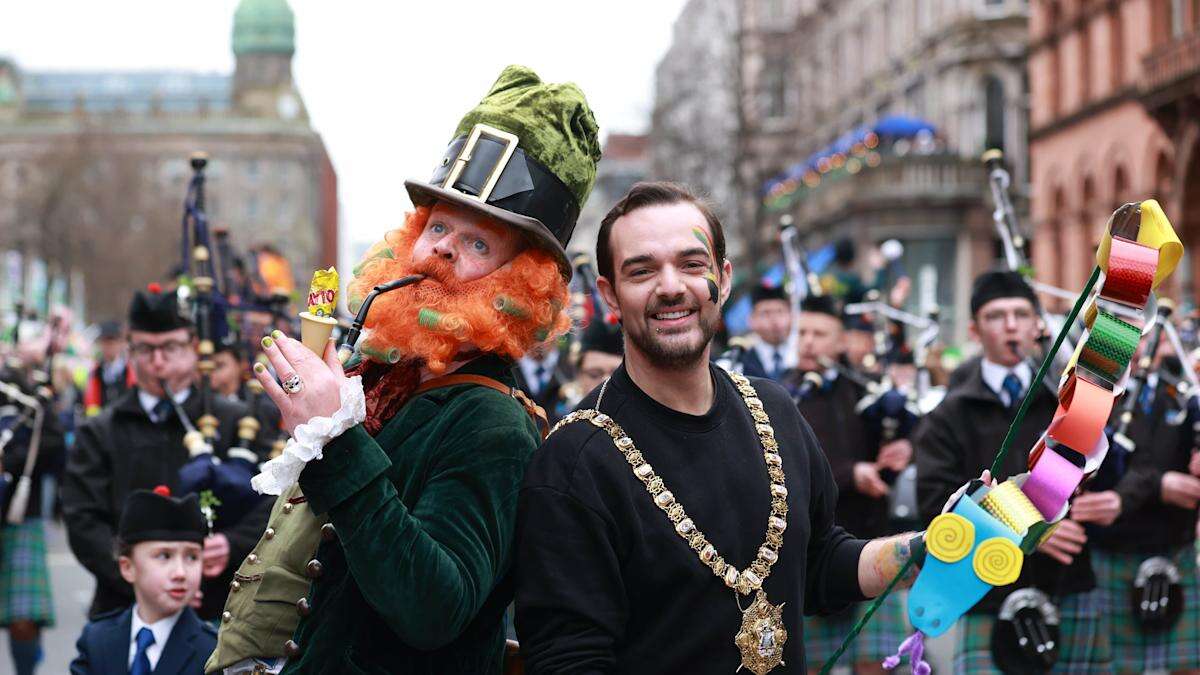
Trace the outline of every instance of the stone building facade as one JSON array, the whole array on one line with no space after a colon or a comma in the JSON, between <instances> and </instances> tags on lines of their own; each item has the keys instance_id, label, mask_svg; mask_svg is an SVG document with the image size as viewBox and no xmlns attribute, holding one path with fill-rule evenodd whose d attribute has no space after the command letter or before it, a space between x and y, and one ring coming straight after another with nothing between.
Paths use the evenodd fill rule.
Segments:
<instances>
[{"instance_id":1,"label":"stone building facade","mask_svg":"<svg viewBox=\"0 0 1200 675\"><path fill-rule=\"evenodd\" d=\"M791 216L811 248L848 236L863 250L893 237L905 244L904 267L919 285L912 297L940 305L947 325L963 338L971 277L999 261L982 152L991 147L1003 148L1014 175L1015 201L1024 208L1027 180L1027 83L1028 5L1022 0L738 0L724 48L711 45L710 36L676 28L676 41L660 68L659 96L664 92L663 75L674 53L684 63L700 49L726 54L739 65L731 83L737 93L735 105L709 105L708 114L726 120L706 122L726 135L706 135L734 157L734 177L724 179L738 212L741 261L777 261L780 217ZM814 180L783 200L767 193L780 176L854 131L897 116L926 122L937 132L930 138L877 148L870 164L859 161L854 172L833 171L838 180ZM655 169L672 166L669 156L659 160L659 140L655 136ZM721 153L708 152L720 168L729 163ZM695 0L687 8L711 4ZM837 162L848 161L848 149Z\"/></svg>"},{"instance_id":2,"label":"stone building facade","mask_svg":"<svg viewBox=\"0 0 1200 675\"><path fill-rule=\"evenodd\" d=\"M1030 149L1031 153L1035 266L1049 281L1070 289L1083 285L1093 265L1093 252L1111 211L1123 202L1154 197L1160 201L1190 251L1200 244L1200 153L1196 153L1200 132L1200 6L1189 0L1122 0L1104 3L1038 0L1032 2L1030 71L1032 88ZM1188 299L1194 298L1200 281L1199 257L1191 252L1170 284Z\"/></svg>"},{"instance_id":3,"label":"stone building facade","mask_svg":"<svg viewBox=\"0 0 1200 675\"><path fill-rule=\"evenodd\" d=\"M131 289L162 278L179 262L181 208L191 171L188 156L199 149L209 154L207 209L212 226L228 228L236 250L269 242L284 253L303 287L313 268L336 264L338 221L336 173L319 134L312 127L290 69L294 50L294 17L286 0L242 0L235 13L232 44L236 62L233 75L185 72L24 72L15 62L0 62L0 251L16 251L24 261L43 261L52 276L84 271L88 320L121 317Z\"/></svg>"},{"instance_id":4,"label":"stone building facade","mask_svg":"<svg viewBox=\"0 0 1200 675\"><path fill-rule=\"evenodd\" d=\"M688 0L675 23L671 45L656 68L654 101L650 129L650 171L653 178L684 183L710 199L730 235L727 240L730 255L738 259L743 253L744 236L733 236L746 226L743 216L746 194L739 181L740 145L746 136L740 130L739 93L740 63L738 42L742 0Z\"/></svg>"}]
</instances>

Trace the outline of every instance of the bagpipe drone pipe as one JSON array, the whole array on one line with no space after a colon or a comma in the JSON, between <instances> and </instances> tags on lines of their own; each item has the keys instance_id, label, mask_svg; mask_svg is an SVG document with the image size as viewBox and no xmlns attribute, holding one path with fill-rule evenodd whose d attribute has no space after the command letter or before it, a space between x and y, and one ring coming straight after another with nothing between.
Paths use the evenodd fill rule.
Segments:
<instances>
[{"instance_id":1,"label":"bagpipe drone pipe","mask_svg":"<svg viewBox=\"0 0 1200 675\"><path fill-rule=\"evenodd\" d=\"M1076 489L1098 471L1110 447L1104 430L1117 399L1125 392L1130 363L1143 335L1153 324L1154 309L1153 292L1174 270L1184 249L1157 201L1149 200L1122 206L1111 216L1096 255L1097 265L1040 366L1036 380L1044 377L1065 339L1067 328L1081 315L1087 329L1062 374L1058 394L1058 407L1047 429L1029 454L1028 471L991 485L975 479L930 524L924 539L924 564L908 597L908 616L916 631L884 665L895 668L905 656L910 658L914 673L929 673L929 665L923 661L924 639L944 634L993 587L1009 585L1018 578L1026 555L1031 554L1068 512ZM892 588L922 556L912 556L874 602L821 672L828 672ZM1033 399L1027 392L990 469L996 477ZM1119 306L1142 312L1142 319L1131 322L1120 319L1114 309Z\"/></svg>"},{"instance_id":2,"label":"bagpipe drone pipe","mask_svg":"<svg viewBox=\"0 0 1200 675\"><path fill-rule=\"evenodd\" d=\"M264 498L251 488L250 480L259 470L259 455L251 449L260 424L251 414L238 422L238 444L230 447L223 458L215 454L219 422L213 411L212 373L215 368L214 356L216 343L228 333L227 310L230 306L217 287L208 220L205 210L205 169L209 160L204 153L194 153L190 160L193 175L185 198L181 228L182 256L182 281L179 291L181 310L192 317L197 331L197 368L200 374L199 392L203 412L194 425L182 407L176 403L174 409L185 429L184 443L190 458L179 471L180 494L195 493L200 495L210 527L218 517L224 526L236 524ZM220 285L228 289L228 278ZM174 403L174 398L168 390L168 399ZM224 236L217 241L224 247Z\"/></svg>"}]
</instances>

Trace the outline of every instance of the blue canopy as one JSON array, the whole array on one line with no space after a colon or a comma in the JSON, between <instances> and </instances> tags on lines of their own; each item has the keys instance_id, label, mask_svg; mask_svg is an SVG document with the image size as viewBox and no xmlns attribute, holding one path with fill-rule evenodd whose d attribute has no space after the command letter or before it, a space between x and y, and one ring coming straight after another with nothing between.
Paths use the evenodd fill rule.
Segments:
<instances>
[{"instance_id":1,"label":"blue canopy","mask_svg":"<svg viewBox=\"0 0 1200 675\"><path fill-rule=\"evenodd\" d=\"M865 141L868 135L872 132L881 138L896 139L913 137L923 132L936 133L936 126L924 119L902 115L891 115L880 119L871 125L861 125L837 138L834 142L811 154L801 162L794 164L784 172L765 181L762 188L765 195L778 185L788 180L799 180L810 171L818 171L820 161L836 154L849 154L854 145Z\"/></svg>"},{"instance_id":2,"label":"blue canopy","mask_svg":"<svg viewBox=\"0 0 1200 675\"><path fill-rule=\"evenodd\" d=\"M881 119L874 125L873 129L878 136L883 136L902 138L912 137L924 131L932 133L936 131L934 125L923 119L901 115L892 115Z\"/></svg>"}]
</instances>

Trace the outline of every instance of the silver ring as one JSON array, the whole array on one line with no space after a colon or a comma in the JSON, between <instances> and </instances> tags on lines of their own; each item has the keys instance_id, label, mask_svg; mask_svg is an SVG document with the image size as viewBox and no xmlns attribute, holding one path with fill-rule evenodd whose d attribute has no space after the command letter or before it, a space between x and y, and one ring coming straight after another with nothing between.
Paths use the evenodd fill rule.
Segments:
<instances>
[{"instance_id":1,"label":"silver ring","mask_svg":"<svg viewBox=\"0 0 1200 675\"><path fill-rule=\"evenodd\" d=\"M281 387L289 394L295 394L300 392L303 388L304 384L300 377L295 373L294 373L281 383Z\"/></svg>"}]
</instances>

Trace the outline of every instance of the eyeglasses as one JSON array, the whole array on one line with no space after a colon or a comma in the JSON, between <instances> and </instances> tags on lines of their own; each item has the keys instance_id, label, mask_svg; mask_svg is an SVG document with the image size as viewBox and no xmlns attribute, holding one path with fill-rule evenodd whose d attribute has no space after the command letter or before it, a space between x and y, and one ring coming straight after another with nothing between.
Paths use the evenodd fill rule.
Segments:
<instances>
[{"instance_id":1,"label":"eyeglasses","mask_svg":"<svg viewBox=\"0 0 1200 675\"><path fill-rule=\"evenodd\" d=\"M994 310L983 313L980 317L980 322L988 324L1002 324L1007 323L1010 318L1014 321L1019 322L1032 322L1037 317L1033 311L1026 309L1017 309L1008 311L1002 310Z\"/></svg>"},{"instance_id":2,"label":"eyeglasses","mask_svg":"<svg viewBox=\"0 0 1200 675\"><path fill-rule=\"evenodd\" d=\"M174 340L157 345L153 345L145 343L130 343L130 352L136 357L145 359L149 359L153 357L154 352L159 351L167 358L174 358L179 356L191 348L191 342Z\"/></svg>"}]
</instances>

